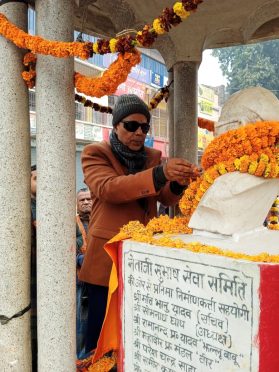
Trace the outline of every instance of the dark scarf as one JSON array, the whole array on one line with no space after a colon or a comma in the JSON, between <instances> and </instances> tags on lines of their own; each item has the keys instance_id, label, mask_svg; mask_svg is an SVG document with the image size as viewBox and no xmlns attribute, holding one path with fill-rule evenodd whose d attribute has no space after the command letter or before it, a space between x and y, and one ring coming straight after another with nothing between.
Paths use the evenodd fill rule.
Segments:
<instances>
[{"instance_id":1,"label":"dark scarf","mask_svg":"<svg viewBox=\"0 0 279 372\"><path fill-rule=\"evenodd\" d=\"M143 146L139 151L134 151L130 150L127 146L123 145L118 139L117 135L113 130L110 135L110 142L112 150L115 155L122 165L123 165L128 169L128 173L130 174L134 174L144 169L147 157Z\"/></svg>"},{"instance_id":2,"label":"dark scarf","mask_svg":"<svg viewBox=\"0 0 279 372\"><path fill-rule=\"evenodd\" d=\"M120 162L123 165L128 169L128 174L134 174L143 170L144 169L147 157L144 147L138 151L133 151L119 141L116 134L113 130L110 135L110 142L112 150L116 157ZM146 198L137 199L139 204L146 212L148 209L148 202Z\"/></svg>"}]
</instances>

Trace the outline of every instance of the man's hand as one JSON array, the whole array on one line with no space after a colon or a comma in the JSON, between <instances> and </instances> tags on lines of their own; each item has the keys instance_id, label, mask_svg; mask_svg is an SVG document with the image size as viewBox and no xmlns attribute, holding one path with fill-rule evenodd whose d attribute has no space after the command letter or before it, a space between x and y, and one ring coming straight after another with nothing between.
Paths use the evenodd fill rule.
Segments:
<instances>
[{"instance_id":1,"label":"man's hand","mask_svg":"<svg viewBox=\"0 0 279 372\"><path fill-rule=\"evenodd\" d=\"M185 159L177 158L173 158L168 160L168 161L164 166L163 170L164 170L165 177L170 181L175 181L184 186L189 184L190 180L194 180L198 177L200 176L200 169L186 160Z\"/></svg>"}]
</instances>

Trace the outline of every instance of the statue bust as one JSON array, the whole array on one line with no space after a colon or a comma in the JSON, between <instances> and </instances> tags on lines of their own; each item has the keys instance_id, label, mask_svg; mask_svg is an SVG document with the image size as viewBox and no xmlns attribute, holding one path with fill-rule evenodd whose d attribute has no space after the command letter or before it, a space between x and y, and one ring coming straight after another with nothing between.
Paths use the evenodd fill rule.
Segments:
<instances>
[{"instance_id":1,"label":"statue bust","mask_svg":"<svg viewBox=\"0 0 279 372\"><path fill-rule=\"evenodd\" d=\"M200 230L227 235L231 235L243 233L255 230L263 226L263 223L273 202L279 193L279 178L268 179L263 177L257 177L248 173L237 172L227 173L222 175L215 180L202 197L189 222L189 226L195 230ZM223 107L219 122L216 127L216 132L217 136L231 129L236 129L248 123L270 120L279 121L279 101L272 93L263 88L255 87L257 88L249 88L232 95Z\"/></svg>"},{"instance_id":2,"label":"statue bust","mask_svg":"<svg viewBox=\"0 0 279 372\"><path fill-rule=\"evenodd\" d=\"M266 89L261 87L249 87L251 88L244 89L232 95L223 106L219 120L215 127L215 135L217 136L231 129L236 129L248 123L264 121L279 121L279 102L277 98L273 93Z\"/></svg>"}]
</instances>

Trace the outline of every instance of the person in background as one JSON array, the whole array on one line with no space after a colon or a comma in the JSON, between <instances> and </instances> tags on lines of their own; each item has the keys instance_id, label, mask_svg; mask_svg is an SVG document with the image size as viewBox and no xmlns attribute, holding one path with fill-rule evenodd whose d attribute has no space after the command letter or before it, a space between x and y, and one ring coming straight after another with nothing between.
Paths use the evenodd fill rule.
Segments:
<instances>
[{"instance_id":1,"label":"person in background","mask_svg":"<svg viewBox=\"0 0 279 372\"><path fill-rule=\"evenodd\" d=\"M109 278L112 265L112 261L104 249L104 244L119 232L120 228L130 221L137 220L145 225L157 214L157 200L166 206L175 205L178 201L181 194L191 179L195 179L198 175L196 167L184 159L178 158L169 159L165 166L161 165L161 152L155 149L144 146L145 139L150 127L150 114L147 106L137 95L130 94L120 96L113 110L112 129L109 142L94 143L86 146L82 154L82 164L85 182L90 190L93 203L89 224L87 249L79 278L88 283L89 306L86 351L90 351L96 347L105 314L107 299Z\"/></svg>"},{"instance_id":2,"label":"person in background","mask_svg":"<svg viewBox=\"0 0 279 372\"><path fill-rule=\"evenodd\" d=\"M36 199L37 177L37 172L36 165L32 165L31 168L31 335L32 357L32 371L35 372L37 371L37 295L36 260L37 255L36 250Z\"/></svg>"},{"instance_id":3,"label":"person in background","mask_svg":"<svg viewBox=\"0 0 279 372\"><path fill-rule=\"evenodd\" d=\"M88 312L88 302L87 285L83 282L78 279L78 274L82 265L83 260L87 245L87 234L89 219L92 207L92 202L90 192L87 188L83 188L78 191L77 196L76 237L76 262L77 272L76 305L76 316L77 338L77 358L81 359L85 358L85 346L86 332Z\"/></svg>"}]
</instances>

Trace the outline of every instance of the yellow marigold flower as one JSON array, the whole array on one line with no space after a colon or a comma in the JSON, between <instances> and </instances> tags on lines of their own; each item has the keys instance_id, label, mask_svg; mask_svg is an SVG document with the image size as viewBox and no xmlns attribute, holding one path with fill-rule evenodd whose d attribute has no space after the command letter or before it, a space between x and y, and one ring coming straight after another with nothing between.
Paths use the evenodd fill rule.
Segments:
<instances>
[{"instance_id":1,"label":"yellow marigold flower","mask_svg":"<svg viewBox=\"0 0 279 372\"><path fill-rule=\"evenodd\" d=\"M234 160L234 164L237 171L238 169L239 171L240 167L241 162L239 158L238 158Z\"/></svg>"},{"instance_id":2,"label":"yellow marigold flower","mask_svg":"<svg viewBox=\"0 0 279 372\"><path fill-rule=\"evenodd\" d=\"M224 174L227 173L227 171L225 167L225 164L224 163L221 163L217 164L217 169L221 176L222 175Z\"/></svg>"},{"instance_id":3,"label":"yellow marigold flower","mask_svg":"<svg viewBox=\"0 0 279 372\"><path fill-rule=\"evenodd\" d=\"M210 184L212 184L214 181L209 174L210 173L205 172L203 176L206 181Z\"/></svg>"},{"instance_id":4,"label":"yellow marigold flower","mask_svg":"<svg viewBox=\"0 0 279 372\"><path fill-rule=\"evenodd\" d=\"M164 34L165 32L165 31L161 24L159 19L157 17L153 22L153 27L155 31L158 35L160 34Z\"/></svg>"},{"instance_id":5,"label":"yellow marigold flower","mask_svg":"<svg viewBox=\"0 0 279 372\"><path fill-rule=\"evenodd\" d=\"M183 19L185 19L190 16L190 12L189 12L185 10L183 5L182 2L176 2L173 7L174 12L180 17Z\"/></svg>"},{"instance_id":6,"label":"yellow marigold flower","mask_svg":"<svg viewBox=\"0 0 279 372\"><path fill-rule=\"evenodd\" d=\"M248 171L249 174L254 175L256 170L258 166L258 162L256 161L252 161L249 166Z\"/></svg>"},{"instance_id":7,"label":"yellow marigold flower","mask_svg":"<svg viewBox=\"0 0 279 372\"><path fill-rule=\"evenodd\" d=\"M96 42L94 43L93 44L93 51L96 55L97 54L99 53L98 48L98 43Z\"/></svg>"},{"instance_id":8,"label":"yellow marigold flower","mask_svg":"<svg viewBox=\"0 0 279 372\"><path fill-rule=\"evenodd\" d=\"M271 165L269 162L266 166L266 168L264 174L265 179L266 178L270 177L271 169Z\"/></svg>"},{"instance_id":9,"label":"yellow marigold flower","mask_svg":"<svg viewBox=\"0 0 279 372\"><path fill-rule=\"evenodd\" d=\"M271 212L277 212L275 213L279 212L279 208L277 207L272 207L271 210Z\"/></svg>"},{"instance_id":10,"label":"yellow marigold flower","mask_svg":"<svg viewBox=\"0 0 279 372\"><path fill-rule=\"evenodd\" d=\"M116 52L116 45L118 41L117 39L113 38L111 39L110 40L109 44L111 52L114 53Z\"/></svg>"},{"instance_id":11,"label":"yellow marigold flower","mask_svg":"<svg viewBox=\"0 0 279 372\"><path fill-rule=\"evenodd\" d=\"M270 216L269 219L270 223L271 221L274 222L278 222L278 216Z\"/></svg>"},{"instance_id":12,"label":"yellow marigold flower","mask_svg":"<svg viewBox=\"0 0 279 372\"><path fill-rule=\"evenodd\" d=\"M269 157L265 154L261 154L260 156L260 160L264 162L266 165L269 161Z\"/></svg>"},{"instance_id":13,"label":"yellow marigold flower","mask_svg":"<svg viewBox=\"0 0 279 372\"><path fill-rule=\"evenodd\" d=\"M200 190L204 193L207 191L208 187L204 187L206 186L202 183L200 186Z\"/></svg>"},{"instance_id":14,"label":"yellow marigold flower","mask_svg":"<svg viewBox=\"0 0 279 372\"><path fill-rule=\"evenodd\" d=\"M198 203L201 199L201 197L197 194L195 197L196 201L198 201Z\"/></svg>"},{"instance_id":15,"label":"yellow marigold flower","mask_svg":"<svg viewBox=\"0 0 279 372\"><path fill-rule=\"evenodd\" d=\"M279 224L270 224L269 226L268 224L268 229L273 230L279 230Z\"/></svg>"}]
</instances>

